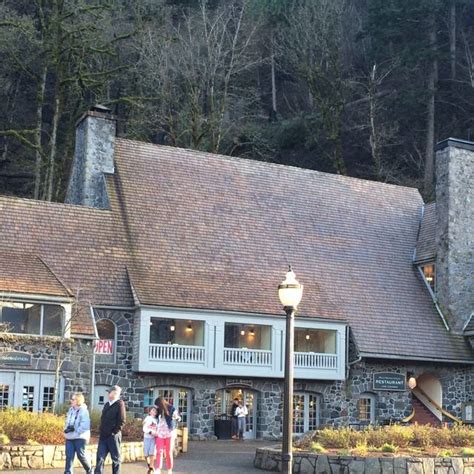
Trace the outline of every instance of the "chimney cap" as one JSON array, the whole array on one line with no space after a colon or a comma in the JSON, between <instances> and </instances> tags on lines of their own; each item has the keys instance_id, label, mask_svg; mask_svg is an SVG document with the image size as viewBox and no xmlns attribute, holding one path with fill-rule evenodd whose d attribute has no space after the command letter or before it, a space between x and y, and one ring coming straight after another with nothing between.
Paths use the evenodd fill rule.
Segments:
<instances>
[{"instance_id":1,"label":"chimney cap","mask_svg":"<svg viewBox=\"0 0 474 474\"><path fill-rule=\"evenodd\" d=\"M436 151L442 150L447 147L452 146L457 148L461 148L469 150L474 151L474 142L466 140L454 138L448 138L446 139L441 141L437 143L435 147Z\"/></svg>"},{"instance_id":2,"label":"chimney cap","mask_svg":"<svg viewBox=\"0 0 474 474\"><path fill-rule=\"evenodd\" d=\"M108 114L111 113L111 109L101 104L95 104L89 108L89 111L99 112Z\"/></svg>"}]
</instances>

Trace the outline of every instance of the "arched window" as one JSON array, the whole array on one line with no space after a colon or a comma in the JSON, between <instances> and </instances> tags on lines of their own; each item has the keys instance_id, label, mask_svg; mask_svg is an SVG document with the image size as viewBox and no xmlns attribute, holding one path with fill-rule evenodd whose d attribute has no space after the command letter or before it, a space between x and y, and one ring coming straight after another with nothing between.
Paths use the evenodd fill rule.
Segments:
<instances>
[{"instance_id":1,"label":"arched window","mask_svg":"<svg viewBox=\"0 0 474 474\"><path fill-rule=\"evenodd\" d=\"M95 353L98 357L98 363L115 363L116 343L116 327L113 321L106 319L100 319L96 325L99 338L96 342L95 347Z\"/></svg>"},{"instance_id":2,"label":"arched window","mask_svg":"<svg viewBox=\"0 0 474 474\"><path fill-rule=\"evenodd\" d=\"M359 421L363 424L375 424L376 397L374 394L366 392L361 394L358 403L358 413Z\"/></svg>"}]
</instances>

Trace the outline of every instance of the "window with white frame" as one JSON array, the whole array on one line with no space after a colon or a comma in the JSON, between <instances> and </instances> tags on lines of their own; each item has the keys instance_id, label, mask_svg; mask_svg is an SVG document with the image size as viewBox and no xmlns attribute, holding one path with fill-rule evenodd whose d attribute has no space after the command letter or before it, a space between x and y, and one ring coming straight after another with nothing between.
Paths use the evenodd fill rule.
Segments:
<instances>
[{"instance_id":1,"label":"window with white frame","mask_svg":"<svg viewBox=\"0 0 474 474\"><path fill-rule=\"evenodd\" d=\"M305 393L295 393L293 397L293 432L296 434L302 434L309 431L314 431L319 427L320 409L320 395L312 393Z\"/></svg>"},{"instance_id":2,"label":"window with white frame","mask_svg":"<svg viewBox=\"0 0 474 474\"><path fill-rule=\"evenodd\" d=\"M0 409L4 409L4 408L8 407L9 403L10 386L6 384L0 384Z\"/></svg>"},{"instance_id":3,"label":"window with white frame","mask_svg":"<svg viewBox=\"0 0 474 474\"><path fill-rule=\"evenodd\" d=\"M224 340L224 346L227 348L239 348L263 350L271 350L271 326L267 325L263 325L230 323L225 323Z\"/></svg>"},{"instance_id":4,"label":"window with white frame","mask_svg":"<svg viewBox=\"0 0 474 474\"><path fill-rule=\"evenodd\" d=\"M360 422L366 424L375 424L375 410L376 398L374 394L370 393L364 393L360 395L358 403L358 414Z\"/></svg>"},{"instance_id":5,"label":"window with white frame","mask_svg":"<svg viewBox=\"0 0 474 474\"><path fill-rule=\"evenodd\" d=\"M27 334L45 336L62 336L64 325L65 311L61 305L12 302L0 302L0 321L5 328L7 332L18 334Z\"/></svg>"},{"instance_id":6,"label":"window with white frame","mask_svg":"<svg viewBox=\"0 0 474 474\"><path fill-rule=\"evenodd\" d=\"M170 404L176 408L181 418L180 424L183 426L188 426L190 415L190 410L191 406L190 399L191 394L188 389L180 387L160 387L156 388L149 388L145 393L144 401L145 409L154 406L156 398L161 397L165 399Z\"/></svg>"},{"instance_id":7,"label":"window with white frame","mask_svg":"<svg viewBox=\"0 0 474 474\"><path fill-rule=\"evenodd\" d=\"M295 352L309 352L331 354L336 354L336 349L337 331L333 330L302 328L295 328L294 337L294 348Z\"/></svg>"}]
</instances>

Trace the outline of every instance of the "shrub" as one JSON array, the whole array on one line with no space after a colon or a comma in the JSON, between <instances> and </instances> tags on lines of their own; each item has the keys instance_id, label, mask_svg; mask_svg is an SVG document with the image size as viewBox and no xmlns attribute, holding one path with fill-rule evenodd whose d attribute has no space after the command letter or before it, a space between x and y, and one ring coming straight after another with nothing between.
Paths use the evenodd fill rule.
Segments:
<instances>
[{"instance_id":1,"label":"shrub","mask_svg":"<svg viewBox=\"0 0 474 474\"><path fill-rule=\"evenodd\" d=\"M450 450L442 450L437 453L437 457L451 457L453 456L453 452Z\"/></svg>"},{"instance_id":2,"label":"shrub","mask_svg":"<svg viewBox=\"0 0 474 474\"><path fill-rule=\"evenodd\" d=\"M362 457L367 455L369 451L367 444L364 442L356 445L356 447L351 450L351 454L357 456Z\"/></svg>"},{"instance_id":3,"label":"shrub","mask_svg":"<svg viewBox=\"0 0 474 474\"><path fill-rule=\"evenodd\" d=\"M21 443L35 442L41 444L62 444L64 440L63 428L64 424L64 417L60 417L50 413L33 413L18 409L9 408L5 410L0 411L0 425L4 434L11 440Z\"/></svg>"},{"instance_id":4,"label":"shrub","mask_svg":"<svg viewBox=\"0 0 474 474\"><path fill-rule=\"evenodd\" d=\"M327 428L318 432L317 441L327 448L352 448L366 441L366 434L362 431L355 431L348 428L343 428L335 429Z\"/></svg>"},{"instance_id":5,"label":"shrub","mask_svg":"<svg viewBox=\"0 0 474 474\"><path fill-rule=\"evenodd\" d=\"M440 431L435 429L428 425L418 425L416 424L412 426L413 432L413 444L420 447L427 448L431 447L434 443L434 434L435 434L433 430Z\"/></svg>"},{"instance_id":6,"label":"shrub","mask_svg":"<svg viewBox=\"0 0 474 474\"><path fill-rule=\"evenodd\" d=\"M10 440L8 436L4 434L0 434L0 445L6 445L10 443Z\"/></svg>"},{"instance_id":7,"label":"shrub","mask_svg":"<svg viewBox=\"0 0 474 474\"><path fill-rule=\"evenodd\" d=\"M451 446L457 446L461 447L468 446L466 447L474 446L474 430L468 426L456 424L450 429L451 441Z\"/></svg>"},{"instance_id":8,"label":"shrub","mask_svg":"<svg viewBox=\"0 0 474 474\"><path fill-rule=\"evenodd\" d=\"M381 447L381 451L387 453L396 453L398 450L398 446L396 446L393 444L386 443Z\"/></svg>"},{"instance_id":9,"label":"shrub","mask_svg":"<svg viewBox=\"0 0 474 474\"><path fill-rule=\"evenodd\" d=\"M311 450L316 453L323 454L327 452L327 451L320 443L314 442L311 445Z\"/></svg>"},{"instance_id":10,"label":"shrub","mask_svg":"<svg viewBox=\"0 0 474 474\"><path fill-rule=\"evenodd\" d=\"M127 420L122 430L123 437L131 440L135 440L137 441L143 439L143 420L138 418L133 419L133 418L127 416Z\"/></svg>"},{"instance_id":11,"label":"shrub","mask_svg":"<svg viewBox=\"0 0 474 474\"><path fill-rule=\"evenodd\" d=\"M470 456L474 456L474 448L464 448L460 451L460 455L462 456L466 456L466 457Z\"/></svg>"}]
</instances>

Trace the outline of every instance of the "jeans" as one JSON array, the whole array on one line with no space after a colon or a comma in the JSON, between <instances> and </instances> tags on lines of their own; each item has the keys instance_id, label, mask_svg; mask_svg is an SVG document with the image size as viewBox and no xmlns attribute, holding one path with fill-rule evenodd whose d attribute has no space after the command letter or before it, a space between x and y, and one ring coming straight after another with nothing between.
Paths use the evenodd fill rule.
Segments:
<instances>
[{"instance_id":1,"label":"jeans","mask_svg":"<svg viewBox=\"0 0 474 474\"><path fill-rule=\"evenodd\" d=\"M237 436L238 434L238 420L236 416L232 416L231 423L231 435L233 436Z\"/></svg>"},{"instance_id":2,"label":"jeans","mask_svg":"<svg viewBox=\"0 0 474 474\"><path fill-rule=\"evenodd\" d=\"M243 439L245 433L246 427L246 420L245 416L241 416L243 417L238 417L238 428L239 438L242 439Z\"/></svg>"},{"instance_id":3,"label":"jeans","mask_svg":"<svg viewBox=\"0 0 474 474\"><path fill-rule=\"evenodd\" d=\"M121 460L120 453L121 437L121 433L117 433L106 437L100 436L98 445L95 471L95 474L103 474L104 464L105 460L108 454L110 454L112 461L112 474L120 474L121 470Z\"/></svg>"},{"instance_id":4,"label":"jeans","mask_svg":"<svg viewBox=\"0 0 474 474\"><path fill-rule=\"evenodd\" d=\"M73 466L75 455L77 454L78 459L82 465L87 474L92 473L92 469L88 459L85 452L86 441L83 439L66 439L66 455L65 470L65 474L71 474L73 471Z\"/></svg>"}]
</instances>

